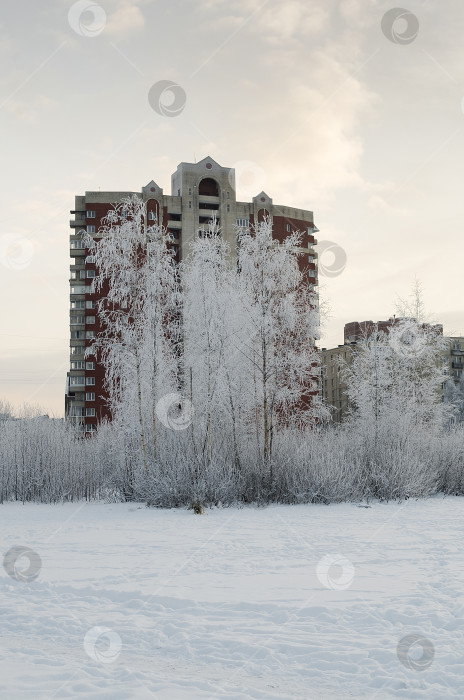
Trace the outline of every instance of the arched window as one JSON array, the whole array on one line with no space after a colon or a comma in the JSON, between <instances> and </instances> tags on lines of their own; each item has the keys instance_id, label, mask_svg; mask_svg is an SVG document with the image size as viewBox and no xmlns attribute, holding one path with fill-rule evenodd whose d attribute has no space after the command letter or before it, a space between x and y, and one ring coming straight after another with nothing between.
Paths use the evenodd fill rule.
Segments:
<instances>
[{"instance_id":1,"label":"arched window","mask_svg":"<svg viewBox=\"0 0 464 700\"><path fill-rule=\"evenodd\" d=\"M147 201L147 218L149 225L153 225L155 222L162 223L159 220L159 204L157 200L151 199Z\"/></svg>"},{"instance_id":2,"label":"arched window","mask_svg":"<svg viewBox=\"0 0 464 700\"><path fill-rule=\"evenodd\" d=\"M210 178L205 178L199 183L198 192L199 195L219 197L219 188L218 184L214 179Z\"/></svg>"},{"instance_id":3,"label":"arched window","mask_svg":"<svg viewBox=\"0 0 464 700\"><path fill-rule=\"evenodd\" d=\"M263 222L267 217L268 219L270 215L268 210L266 209L260 209L258 212L258 223L259 223Z\"/></svg>"}]
</instances>

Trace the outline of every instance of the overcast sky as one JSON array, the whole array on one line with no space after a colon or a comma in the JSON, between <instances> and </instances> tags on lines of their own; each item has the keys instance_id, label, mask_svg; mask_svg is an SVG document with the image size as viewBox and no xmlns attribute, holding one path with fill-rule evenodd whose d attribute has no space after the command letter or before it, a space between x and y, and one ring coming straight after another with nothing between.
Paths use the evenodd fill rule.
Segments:
<instances>
[{"instance_id":1,"label":"overcast sky","mask_svg":"<svg viewBox=\"0 0 464 700\"><path fill-rule=\"evenodd\" d=\"M363 0L103 0L99 3L64 0L12 0L2 5L0 24L1 83L0 88L2 208L0 218L1 349L0 354L0 397L15 403L39 401L50 414L63 415L65 378L69 362L69 219L75 195L88 190L138 190L153 179L170 194L170 175L181 161L193 162L209 155L222 165L237 168L238 198L248 200L263 188L276 202L313 210L320 240L335 243L336 261L327 249L320 261L329 274L346 254L346 267L333 276L320 275L321 300L330 303L331 317L324 327L321 345L329 347L343 341L343 325L351 320L384 319L394 313L396 295L407 296L416 276L422 283L427 308L450 335L464 334L463 272L464 10L461 0L411 0L396 14L392 2ZM181 88L160 95L160 81L171 81Z\"/></svg>"}]
</instances>

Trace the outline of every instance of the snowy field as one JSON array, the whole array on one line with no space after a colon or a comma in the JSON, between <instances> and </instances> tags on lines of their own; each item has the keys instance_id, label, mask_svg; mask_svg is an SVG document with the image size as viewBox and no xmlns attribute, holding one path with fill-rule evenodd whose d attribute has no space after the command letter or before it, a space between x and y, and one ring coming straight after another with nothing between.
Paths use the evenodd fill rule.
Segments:
<instances>
[{"instance_id":1,"label":"snowy field","mask_svg":"<svg viewBox=\"0 0 464 700\"><path fill-rule=\"evenodd\" d=\"M236 700L248 698L460 698L464 697L464 499L450 497L399 504L349 505L214 509L200 516L185 510L153 510L134 504L2 505L0 509L3 554L18 546L30 547L40 556L31 561L9 554L1 571L0 698L102 698L121 700L136 698L224 698Z\"/></svg>"}]
</instances>

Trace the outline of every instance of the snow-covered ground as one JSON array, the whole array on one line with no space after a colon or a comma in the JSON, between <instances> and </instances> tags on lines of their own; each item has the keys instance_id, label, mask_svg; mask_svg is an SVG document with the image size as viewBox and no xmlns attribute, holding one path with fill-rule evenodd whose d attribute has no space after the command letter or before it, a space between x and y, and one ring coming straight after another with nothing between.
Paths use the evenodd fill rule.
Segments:
<instances>
[{"instance_id":1,"label":"snow-covered ground","mask_svg":"<svg viewBox=\"0 0 464 700\"><path fill-rule=\"evenodd\" d=\"M155 510L132 504L2 505L0 511L3 554L10 552L0 573L0 698L103 698L119 700L137 698L227 698L231 700L250 698L440 698L464 696L464 498L450 498L399 504L374 504L368 508L353 505L252 507L208 510L202 517L185 510ZM25 574L29 561L24 557L16 561L12 547L30 547L42 560L32 557L30 573Z\"/></svg>"}]
</instances>

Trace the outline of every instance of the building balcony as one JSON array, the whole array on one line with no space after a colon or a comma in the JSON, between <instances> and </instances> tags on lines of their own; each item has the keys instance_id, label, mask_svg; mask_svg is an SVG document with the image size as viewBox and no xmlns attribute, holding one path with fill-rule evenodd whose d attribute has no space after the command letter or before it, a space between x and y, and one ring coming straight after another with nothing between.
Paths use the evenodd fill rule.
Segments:
<instances>
[{"instance_id":1,"label":"building balcony","mask_svg":"<svg viewBox=\"0 0 464 700\"><path fill-rule=\"evenodd\" d=\"M451 351L451 355L461 357L459 356L464 356L464 349L452 348Z\"/></svg>"},{"instance_id":2,"label":"building balcony","mask_svg":"<svg viewBox=\"0 0 464 700\"><path fill-rule=\"evenodd\" d=\"M168 222L167 226L170 228L176 228L181 229L182 225L182 221L173 220L169 219Z\"/></svg>"},{"instance_id":3,"label":"building balcony","mask_svg":"<svg viewBox=\"0 0 464 700\"><path fill-rule=\"evenodd\" d=\"M84 218L82 219L76 219L78 220L71 219L69 223L71 228L76 228L85 229L86 227L86 219Z\"/></svg>"},{"instance_id":4,"label":"building balcony","mask_svg":"<svg viewBox=\"0 0 464 700\"><path fill-rule=\"evenodd\" d=\"M464 363L459 361L460 362L453 361L452 364L452 368L455 369L464 369Z\"/></svg>"},{"instance_id":5,"label":"building balcony","mask_svg":"<svg viewBox=\"0 0 464 700\"><path fill-rule=\"evenodd\" d=\"M199 203L201 203L220 204L220 197L216 196L204 195L199 195L198 199Z\"/></svg>"},{"instance_id":6,"label":"building balcony","mask_svg":"<svg viewBox=\"0 0 464 700\"><path fill-rule=\"evenodd\" d=\"M201 209L200 211L199 209L199 220L203 222L207 221L208 222L212 220L216 220L218 222L220 221L220 217L219 212L220 211L214 210Z\"/></svg>"}]
</instances>

